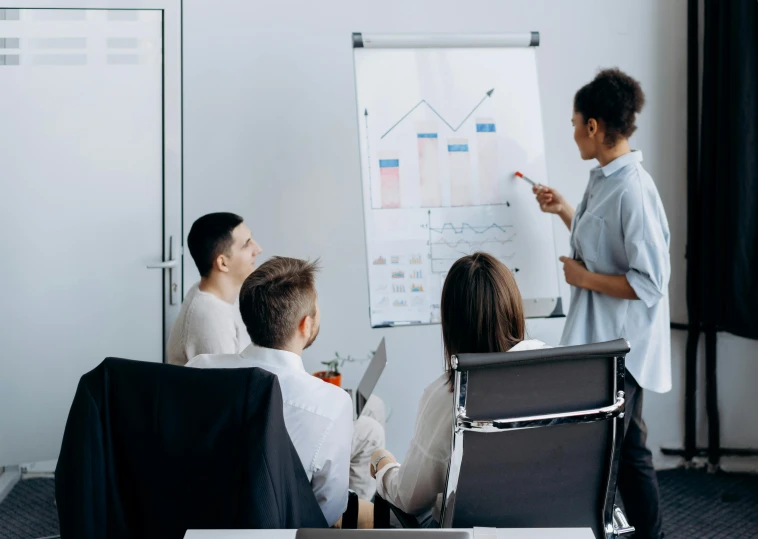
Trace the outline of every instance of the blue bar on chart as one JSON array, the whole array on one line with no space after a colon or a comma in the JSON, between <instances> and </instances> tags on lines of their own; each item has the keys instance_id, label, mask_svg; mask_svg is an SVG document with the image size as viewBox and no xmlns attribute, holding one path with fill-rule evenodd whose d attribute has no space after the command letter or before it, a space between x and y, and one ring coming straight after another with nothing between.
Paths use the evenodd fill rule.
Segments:
<instances>
[{"instance_id":1,"label":"blue bar on chart","mask_svg":"<svg viewBox=\"0 0 758 539\"><path fill-rule=\"evenodd\" d=\"M468 206L472 204L471 195L471 169L468 140L464 138L456 138L454 139L449 139L447 148L448 152L451 186L451 206Z\"/></svg>"},{"instance_id":2,"label":"blue bar on chart","mask_svg":"<svg viewBox=\"0 0 758 539\"><path fill-rule=\"evenodd\" d=\"M502 203L501 190L500 180L499 182L497 141L496 126L492 118L477 118L476 124L478 160L479 204L497 204Z\"/></svg>"},{"instance_id":3,"label":"blue bar on chart","mask_svg":"<svg viewBox=\"0 0 758 539\"><path fill-rule=\"evenodd\" d=\"M417 132L419 163L419 176L422 207L440 207L442 202L442 192L439 157L438 153L439 145L438 133L436 124L432 122L425 122L417 124Z\"/></svg>"}]
</instances>

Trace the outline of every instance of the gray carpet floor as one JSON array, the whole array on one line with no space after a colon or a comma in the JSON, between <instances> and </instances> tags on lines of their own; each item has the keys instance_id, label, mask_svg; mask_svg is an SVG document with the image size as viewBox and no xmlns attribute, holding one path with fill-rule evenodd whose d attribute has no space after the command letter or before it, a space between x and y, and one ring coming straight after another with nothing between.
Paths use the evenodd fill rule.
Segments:
<instances>
[{"instance_id":1,"label":"gray carpet floor","mask_svg":"<svg viewBox=\"0 0 758 539\"><path fill-rule=\"evenodd\" d=\"M678 469L659 472L664 528L667 539L758 539L758 474L729 474L725 473L709 474L702 470L690 470ZM54 503L54 479L30 479L20 481L0 506L0 539L34 539L55 536L59 533L57 513Z\"/></svg>"}]
</instances>

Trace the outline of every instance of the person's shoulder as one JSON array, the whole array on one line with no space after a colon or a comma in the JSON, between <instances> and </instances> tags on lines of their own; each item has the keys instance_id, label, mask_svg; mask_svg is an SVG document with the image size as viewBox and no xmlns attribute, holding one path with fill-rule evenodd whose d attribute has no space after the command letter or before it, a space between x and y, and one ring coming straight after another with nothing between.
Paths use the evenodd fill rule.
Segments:
<instances>
[{"instance_id":1,"label":"person's shoulder","mask_svg":"<svg viewBox=\"0 0 758 539\"><path fill-rule=\"evenodd\" d=\"M195 282L190 288L185 295L182 303L182 307L193 302L196 298L198 294L199 290L199 282Z\"/></svg>"},{"instance_id":2,"label":"person's shoulder","mask_svg":"<svg viewBox=\"0 0 758 539\"><path fill-rule=\"evenodd\" d=\"M449 372L444 372L427 386L424 390L422 397L422 401L429 403L451 398L452 392L450 391L449 376Z\"/></svg>"},{"instance_id":3,"label":"person's shoulder","mask_svg":"<svg viewBox=\"0 0 758 539\"><path fill-rule=\"evenodd\" d=\"M433 392L438 391L440 387L446 386L448 383L449 372L445 371L432 381L425 389L425 391L429 391Z\"/></svg>"},{"instance_id":4,"label":"person's shoulder","mask_svg":"<svg viewBox=\"0 0 758 539\"><path fill-rule=\"evenodd\" d=\"M650 173L639 163L637 172L639 179L640 192L642 197L651 202L660 202L660 194L656 183Z\"/></svg>"},{"instance_id":5,"label":"person's shoulder","mask_svg":"<svg viewBox=\"0 0 758 539\"><path fill-rule=\"evenodd\" d=\"M419 403L414 439L419 448L428 455L434 456L435 460L442 461L449 457L449 441L439 442L443 440L447 440L453 420L452 407L454 396L449 383L448 373L446 371L426 387Z\"/></svg>"},{"instance_id":6,"label":"person's shoulder","mask_svg":"<svg viewBox=\"0 0 758 539\"><path fill-rule=\"evenodd\" d=\"M303 377L309 379L308 383L312 386L315 392L324 397L335 404L335 408L351 407L352 400L349 394L342 388L330 383L328 383L314 376L307 374Z\"/></svg>"},{"instance_id":7,"label":"person's shoulder","mask_svg":"<svg viewBox=\"0 0 758 539\"><path fill-rule=\"evenodd\" d=\"M228 303L212 294L207 292L203 292L198 289L192 298L192 303L195 307L195 311L199 306L204 310L208 310L216 312L219 311L231 311L233 309L234 305Z\"/></svg>"},{"instance_id":8,"label":"person's shoulder","mask_svg":"<svg viewBox=\"0 0 758 539\"><path fill-rule=\"evenodd\" d=\"M222 300L210 294L198 291L190 298L185 299L185 303L189 300L185 316L188 322L194 326L215 328L221 325L227 325L234 320L234 311L231 304L227 304Z\"/></svg>"},{"instance_id":9,"label":"person's shoulder","mask_svg":"<svg viewBox=\"0 0 758 539\"><path fill-rule=\"evenodd\" d=\"M239 368L246 367L244 360L239 354L200 354L187 362L186 366L196 368Z\"/></svg>"},{"instance_id":10,"label":"person's shoulder","mask_svg":"<svg viewBox=\"0 0 758 539\"><path fill-rule=\"evenodd\" d=\"M532 350L544 349L548 348L552 348L552 346L548 345L541 341L536 339L525 339L513 347L510 351L513 352Z\"/></svg>"},{"instance_id":11,"label":"person's shoulder","mask_svg":"<svg viewBox=\"0 0 758 539\"><path fill-rule=\"evenodd\" d=\"M625 173L622 181L627 202L635 204L643 201L650 195L658 195L657 187L650 173L646 170L641 162L637 162L624 169Z\"/></svg>"},{"instance_id":12,"label":"person's shoulder","mask_svg":"<svg viewBox=\"0 0 758 539\"><path fill-rule=\"evenodd\" d=\"M283 383L283 390L287 393L284 397L287 404L318 415L334 419L342 414L348 413L352 414L352 400L349 394L343 389L335 385L326 382L305 372L298 372L291 371L277 373Z\"/></svg>"}]
</instances>

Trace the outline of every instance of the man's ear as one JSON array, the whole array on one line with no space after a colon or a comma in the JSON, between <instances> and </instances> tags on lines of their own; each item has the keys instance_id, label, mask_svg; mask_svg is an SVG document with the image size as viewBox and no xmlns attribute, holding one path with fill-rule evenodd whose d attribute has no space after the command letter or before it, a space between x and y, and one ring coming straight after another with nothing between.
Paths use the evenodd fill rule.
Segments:
<instances>
[{"instance_id":1,"label":"man's ear","mask_svg":"<svg viewBox=\"0 0 758 539\"><path fill-rule=\"evenodd\" d=\"M219 254L214 261L214 268L219 271L225 273L231 271L227 263L227 257L223 254Z\"/></svg>"},{"instance_id":2,"label":"man's ear","mask_svg":"<svg viewBox=\"0 0 758 539\"><path fill-rule=\"evenodd\" d=\"M307 338L310 336L312 328L313 323L313 319L308 315L303 317L298 325L298 331L300 335Z\"/></svg>"}]
</instances>

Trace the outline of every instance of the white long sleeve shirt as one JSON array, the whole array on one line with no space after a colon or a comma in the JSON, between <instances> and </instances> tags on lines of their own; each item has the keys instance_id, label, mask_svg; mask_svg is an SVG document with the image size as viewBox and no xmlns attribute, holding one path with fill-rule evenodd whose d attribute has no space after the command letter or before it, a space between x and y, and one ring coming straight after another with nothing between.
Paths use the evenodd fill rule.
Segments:
<instances>
[{"instance_id":1,"label":"white long sleeve shirt","mask_svg":"<svg viewBox=\"0 0 758 539\"><path fill-rule=\"evenodd\" d=\"M199 284L194 284L185 298L178 317L171 330L167 347L167 362L176 365L184 365L196 356L202 354L237 354L251 343L250 339L241 317L238 303L229 303L208 292L204 292L199 289Z\"/></svg>"},{"instance_id":2,"label":"white long sleeve shirt","mask_svg":"<svg viewBox=\"0 0 758 539\"><path fill-rule=\"evenodd\" d=\"M348 394L337 386L327 383L307 373L304 368L301 357L291 352L258 347L250 345L239 354L199 355L187 363L187 367L204 368L241 368L258 367L277 375L282 392L284 422L291 440L300 458L317 500L329 526L335 524L347 508L348 489L353 429L352 401Z\"/></svg>"},{"instance_id":3,"label":"white long sleeve shirt","mask_svg":"<svg viewBox=\"0 0 758 539\"><path fill-rule=\"evenodd\" d=\"M453 395L448 384L448 374L444 373L426 388L420 401L413 437L403 465L394 463L383 467L377 474L377 491L380 496L406 513L417 515L431 508L435 519L439 520L439 512L451 454L453 419ZM537 340L526 340L511 348L511 352L547 348L548 346Z\"/></svg>"}]
</instances>

